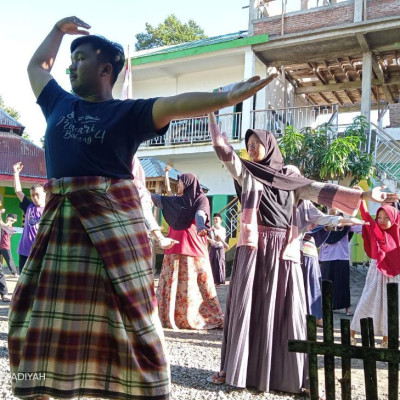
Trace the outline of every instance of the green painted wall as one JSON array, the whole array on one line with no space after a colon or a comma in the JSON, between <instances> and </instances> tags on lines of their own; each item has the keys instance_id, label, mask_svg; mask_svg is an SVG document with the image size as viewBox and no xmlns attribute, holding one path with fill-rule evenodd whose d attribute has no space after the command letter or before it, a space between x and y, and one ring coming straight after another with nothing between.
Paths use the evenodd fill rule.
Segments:
<instances>
[{"instance_id":1,"label":"green painted wall","mask_svg":"<svg viewBox=\"0 0 400 400\"><path fill-rule=\"evenodd\" d=\"M228 204L228 195L215 195L211 196L212 198L211 216L211 218L213 214L218 212Z\"/></svg>"},{"instance_id":2,"label":"green painted wall","mask_svg":"<svg viewBox=\"0 0 400 400\"><path fill-rule=\"evenodd\" d=\"M351 260L353 264L361 264L366 260L368 259L365 254L363 240L361 234L354 234L354 235L351 241Z\"/></svg>"}]
</instances>

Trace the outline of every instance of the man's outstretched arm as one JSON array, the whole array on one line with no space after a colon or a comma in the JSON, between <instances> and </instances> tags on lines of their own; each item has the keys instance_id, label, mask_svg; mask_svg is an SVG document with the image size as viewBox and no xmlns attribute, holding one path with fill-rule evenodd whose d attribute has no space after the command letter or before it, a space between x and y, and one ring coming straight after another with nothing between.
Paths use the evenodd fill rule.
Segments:
<instances>
[{"instance_id":1,"label":"man's outstretched arm","mask_svg":"<svg viewBox=\"0 0 400 400\"><path fill-rule=\"evenodd\" d=\"M31 86L35 96L38 97L46 85L52 78L50 73L59 49L64 34L79 35L89 35L88 31L80 29L81 28L89 29L91 26L76 17L67 17L57 22L51 31L37 49L31 59L28 66L28 73Z\"/></svg>"},{"instance_id":2,"label":"man's outstretched arm","mask_svg":"<svg viewBox=\"0 0 400 400\"><path fill-rule=\"evenodd\" d=\"M203 92L191 92L169 97L161 97L154 102L153 111L153 122L156 129L158 130L164 127L173 119L198 116L207 114L228 106L237 104L252 96L271 82L278 74L273 74L262 80L259 76L255 76L243 82L238 83L228 92L211 93Z\"/></svg>"}]
</instances>

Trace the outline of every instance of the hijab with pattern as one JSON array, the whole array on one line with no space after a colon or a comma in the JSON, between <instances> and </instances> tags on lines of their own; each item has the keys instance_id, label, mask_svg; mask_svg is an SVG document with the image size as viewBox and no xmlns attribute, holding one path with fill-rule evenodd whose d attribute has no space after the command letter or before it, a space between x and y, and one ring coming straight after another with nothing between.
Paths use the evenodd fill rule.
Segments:
<instances>
[{"instance_id":1,"label":"hijab with pattern","mask_svg":"<svg viewBox=\"0 0 400 400\"><path fill-rule=\"evenodd\" d=\"M194 174L186 173L178 176L178 179L182 181L184 188L182 196L162 196L161 198L163 215L167 223L175 230L183 230L189 228L195 218L195 215L198 210L203 210L206 215L206 227L210 229L210 209L209 202L203 191L197 178Z\"/></svg>"},{"instance_id":2,"label":"hijab with pattern","mask_svg":"<svg viewBox=\"0 0 400 400\"><path fill-rule=\"evenodd\" d=\"M371 259L376 257L378 270L389 277L393 277L400 274L400 213L395 207L385 204L377 210L376 216L378 216L380 210L384 210L387 214L392 225L389 229L382 230L377 223L369 225L363 225L362 232L362 236L364 240L364 247L367 254Z\"/></svg>"}]
</instances>

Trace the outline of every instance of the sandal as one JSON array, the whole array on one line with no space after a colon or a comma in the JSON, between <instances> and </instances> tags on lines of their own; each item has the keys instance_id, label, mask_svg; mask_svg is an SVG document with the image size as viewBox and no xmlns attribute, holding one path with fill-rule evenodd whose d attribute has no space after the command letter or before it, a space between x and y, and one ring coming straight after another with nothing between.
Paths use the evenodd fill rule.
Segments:
<instances>
[{"instance_id":1,"label":"sandal","mask_svg":"<svg viewBox=\"0 0 400 400\"><path fill-rule=\"evenodd\" d=\"M351 311L346 311L346 316L352 316L355 314Z\"/></svg>"},{"instance_id":2,"label":"sandal","mask_svg":"<svg viewBox=\"0 0 400 400\"><path fill-rule=\"evenodd\" d=\"M1 301L7 303L11 302L10 301L10 299L5 297L6 296L1 296Z\"/></svg>"},{"instance_id":3,"label":"sandal","mask_svg":"<svg viewBox=\"0 0 400 400\"><path fill-rule=\"evenodd\" d=\"M207 382L218 385L226 383L225 382L226 376L227 375L221 372L216 372L211 376L207 378Z\"/></svg>"}]
</instances>

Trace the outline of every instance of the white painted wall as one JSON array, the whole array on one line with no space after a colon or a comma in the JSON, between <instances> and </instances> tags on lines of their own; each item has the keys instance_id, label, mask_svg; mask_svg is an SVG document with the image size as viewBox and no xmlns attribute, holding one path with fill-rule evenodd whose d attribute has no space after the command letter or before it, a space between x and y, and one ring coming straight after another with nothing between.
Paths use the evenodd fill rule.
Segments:
<instances>
[{"instance_id":1,"label":"white painted wall","mask_svg":"<svg viewBox=\"0 0 400 400\"><path fill-rule=\"evenodd\" d=\"M192 173L197 176L201 184L209 188L207 195L226 194L236 194L231 176L223 165L214 153L208 154L196 154L196 153L189 156L162 156L156 157L167 163L172 163L174 168L183 173Z\"/></svg>"},{"instance_id":2,"label":"white painted wall","mask_svg":"<svg viewBox=\"0 0 400 400\"><path fill-rule=\"evenodd\" d=\"M216 88L244 80L250 72L263 77L275 72L276 68L266 68L262 62L252 54L250 47L238 49L231 49L229 53L222 51L217 60L214 55L195 56L190 59L190 63L199 63L198 72L193 72L193 68L181 68L185 61L179 59L139 66L133 68L133 98L148 98L162 96L169 96L192 91L211 91ZM151 148L141 148L138 152L138 157L155 157L173 165L178 170L182 172L190 172L197 175L201 183L209 188L208 195L225 194L230 195L235 193L233 180L215 154L211 145L204 145ZM284 107L284 86L280 76L256 95L256 109L260 110L265 109L270 105L276 108ZM292 86L288 84L288 101L291 106L295 106ZM145 72L146 79L141 80L135 79L135 68ZM115 97L119 97L122 82L121 77L115 87ZM233 147L237 150L244 148L244 143L235 143ZM233 53L237 54L235 59L228 57ZM203 61L209 57L209 63ZM231 112L225 108L224 112ZM244 125L245 130L249 127ZM150 79L146 78L155 75Z\"/></svg>"},{"instance_id":3,"label":"white painted wall","mask_svg":"<svg viewBox=\"0 0 400 400\"><path fill-rule=\"evenodd\" d=\"M133 98L146 98L162 96L170 96L186 92L201 91L209 92L216 88L240 81L243 79L243 66L237 67L228 67L224 68L216 69L211 68L201 72L188 74L175 78L170 78L166 77L134 82L133 91Z\"/></svg>"}]
</instances>

